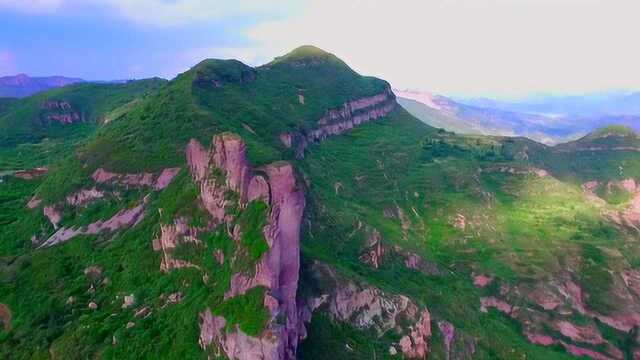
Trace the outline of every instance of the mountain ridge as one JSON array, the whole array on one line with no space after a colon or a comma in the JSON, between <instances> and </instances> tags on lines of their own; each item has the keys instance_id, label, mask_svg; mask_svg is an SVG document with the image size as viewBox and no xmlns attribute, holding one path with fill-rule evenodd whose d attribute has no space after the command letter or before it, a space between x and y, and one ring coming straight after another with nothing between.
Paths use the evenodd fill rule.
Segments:
<instances>
[{"instance_id":1,"label":"mountain ridge","mask_svg":"<svg viewBox=\"0 0 640 360\"><path fill-rule=\"evenodd\" d=\"M15 97L20 98L29 96L42 91L54 88L61 87L76 83L84 82L85 80L78 78L74 78L61 76L31 77L22 73L14 76L6 76L0 77L0 97Z\"/></svg>"},{"instance_id":2,"label":"mountain ridge","mask_svg":"<svg viewBox=\"0 0 640 360\"><path fill-rule=\"evenodd\" d=\"M0 316L5 327L0 334L0 355L16 358L58 357L76 353L81 357L126 358L158 357L252 359L327 359L327 355L347 359L447 358L452 359L570 359L584 355L595 359L620 358L640 350L634 331L640 324L640 274L635 266L640 262L637 229L640 225L640 153L626 149L588 150L550 147L525 138L457 134L426 125L399 106L387 81L359 75L349 68L312 48L305 47L282 60L253 68L234 60L206 60L143 96L125 103L110 121L97 121L95 130L49 164L47 173L3 175L0 190L0 221ZM66 130L78 123L60 123ZM627 137L605 136L605 141Z\"/></svg>"}]
</instances>

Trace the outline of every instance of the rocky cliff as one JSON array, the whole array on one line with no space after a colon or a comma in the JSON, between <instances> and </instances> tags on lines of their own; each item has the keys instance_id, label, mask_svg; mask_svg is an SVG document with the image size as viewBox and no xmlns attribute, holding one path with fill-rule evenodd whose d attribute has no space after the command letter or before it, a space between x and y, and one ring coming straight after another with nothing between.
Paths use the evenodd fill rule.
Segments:
<instances>
[{"instance_id":1,"label":"rocky cliff","mask_svg":"<svg viewBox=\"0 0 640 360\"><path fill-rule=\"evenodd\" d=\"M238 327L228 326L228 319L215 315L215 309L207 309L200 314L200 345L204 348L215 348L218 352L222 351L229 359L294 359L298 341L299 324L296 297L298 286L300 240L300 228L305 205L304 191L298 182L291 164L284 162L273 163L255 170L247 160L245 142L236 134L227 133L214 136L211 147L208 151L197 140L190 140L186 152L191 175L200 187L200 201L212 219L211 226L225 225L230 237L239 244L245 231L241 222L235 222L235 215L231 209L236 206L244 209L253 202L260 201L267 203L269 210L266 224L261 230L269 247L251 268L241 270L232 275L229 289L225 295L225 301L229 301L257 287L265 288L263 303L269 314L267 325L257 336L249 336ZM186 234L195 239L199 230L182 226L179 232L177 224L163 229L161 238L153 248L164 251L166 259L180 236L183 240ZM171 266L184 265L171 260L165 260L163 270L168 270ZM229 191L237 194L237 198L228 198ZM235 258L243 255L236 250ZM218 257L218 262L224 262L224 258Z\"/></svg>"},{"instance_id":2,"label":"rocky cliff","mask_svg":"<svg viewBox=\"0 0 640 360\"><path fill-rule=\"evenodd\" d=\"M294 149L297 158L302 158L306 149L309 144L320 142L329 137L341 134L359 125L385 116L395 109L397 105L395 96L389 86L383 92L372 96L361 98L344 103L342 106L327 110L323 116L319 119L311 130L301 130L282 133L279 138L286 147Z\"/></svg>"}]
</instances>

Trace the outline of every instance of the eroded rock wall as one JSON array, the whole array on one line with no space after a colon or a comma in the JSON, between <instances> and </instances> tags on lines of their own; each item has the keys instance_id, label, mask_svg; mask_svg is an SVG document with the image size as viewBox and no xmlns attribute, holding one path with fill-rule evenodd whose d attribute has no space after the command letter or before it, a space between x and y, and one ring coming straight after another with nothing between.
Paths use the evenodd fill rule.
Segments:
<instances>
[{"instance_id":1,"label":"eroded rock wall","mask_svg":"<svg viewBox=\"0 0 640 360\"><path fill-rule=\"evenodd\" d=\"M396 99L391 89L388 87L382 92L375 95L350 101L337 108L329 109L326 112L316 123L312 129L308 131L293 131L280 134L280 140L286 147L294 149L297 158L303 158L307 146L311 143L320 142L329 137L341 134L359 125L385 116L395 109L397 105Z\"/></svg>"},{"instance_id":2,"label":"eroded rock wall","mask_svg":"<svg viewBox=\"0 0 640 360\"><path fill-rule=\"evenodd\" d=\"M227 300L246 293L250 289L261 285L266 289L264 304L271 315L265 330L255 338L242 332L238 327L228 330L220 324L226 324L226 319L212 314L210 308L200 314L200 345L204 348L212 347L223 352L229 359L295 359L300 329L296 299L300 262L300 230L305 204L303 187L298 183L293 166L285 161L265 165L258 175L246 159L246 147L243 140L235 134L225 133L214 136L211 147L208 151L197 140L191 140L187 147L187 160L194 180L200 184L200 197L205 208L217 224L229 223L233 220L227 210L231 200L224 196L228 190L238 194L240 208L245 207L248 202L258 199L266 202L269 206L267 224L262 230L269 247L252 270L237 273L232 276L230 287L225 296ZM230 236L237 241L242 230L231 229Z\"/></svg>"}]
</instances>

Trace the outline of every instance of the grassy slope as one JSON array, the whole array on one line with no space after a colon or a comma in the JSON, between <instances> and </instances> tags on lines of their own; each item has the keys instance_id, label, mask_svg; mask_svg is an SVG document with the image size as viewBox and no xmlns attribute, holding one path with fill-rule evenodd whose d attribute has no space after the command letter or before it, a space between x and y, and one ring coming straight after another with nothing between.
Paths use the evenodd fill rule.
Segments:
<instances>
[{"instance_id":1,"label":"grassy slope","mask_svg":"<svg viewBox=\"0 0 640 360\"><path fill-rule=\"evenodd\" d=\"M113 118L112 112L149 93L154 92L166 82L159 79L149 79L119 84L104 84L84 83L51 90L27 98L14 101L4 111L0 110L0 169L19 169L45 165L63 156L94 132L99 122L109 115ZM68 101L72 105L73 111L81 115L83 121L69 125L46 121L46 115L52 112L41 108L44 101Z\"/></svg>"},{"instance_id":2,"label":"grassy slope","mask_svg":"<svg viewBox=\"0 0 640 360\"><path fill-rule=\"evenodd\" d=\"M478 338L478 358L531 358L546 359L567 357L561 349L537 347L527 343L520 334L519 326L495 313L483 314L478 311L478 299L483 293L471 285L471 272L488 272L513 283L540 279L561 268L563 256L580 255L596 247L623 248L625 236L610 224L603 222L597 209L586 201L579 186L550 177L540 178L532 174L514 175L492 170L502 165L524 170L533 164L517 156L525 147L540 154L539 163L554 157L550 149L539 145L533 150L528 140L478 137L462 137L432 130L401 111L383 121L368 124L340 137L330 139L321 145L311 147L308 157L297 164L311 180L309 207L313 225L306 231L303 247L305 258L325 261L354 276L380 286L391 292L406 294L428 306L438 318L443 318ZM366 231L357 231L360 222L378 229L387 245L399 245L418 254L450 271L450 275L431 278L406 269L400 261L391 260L376 271L358 260L366 243ZM602 258L592 257L594 267L585 270L583 282L591 294L593 307L606 306L608 285ZM326 332L319 331L303 344L303 353L314 359L314 349L331 343ZM398 206L403 209L412 224L405 238L399 219L384 217L383 211ZM365 358L387 353L383 343L378 348L361 345L357 350ZM463 232L452 225L452 218L463 213L472 231ZM637 246L624 253L629 262L637 261L640 254ZM587 170L569 178L587 178L592 173ZM346 331L353 340L359 337L352 331L344 328L337 333ZM342 185L337 195L335 189L338 181Z\"/></svg>"}]
</instances>

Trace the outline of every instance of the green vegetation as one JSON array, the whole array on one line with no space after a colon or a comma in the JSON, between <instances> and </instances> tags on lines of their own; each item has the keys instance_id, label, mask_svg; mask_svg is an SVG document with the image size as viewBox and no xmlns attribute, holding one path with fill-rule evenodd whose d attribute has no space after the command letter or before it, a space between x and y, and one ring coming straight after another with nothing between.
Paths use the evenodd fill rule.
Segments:
<instances>
[{"instance_id":1,"label":"green vegetation","mask_svg":"<svg viewBox=\"0 0 640 360\"><path fill-rule=\"evenodd\" d=\"M241 226L242 231L241 244L248 249L250 259L254 264L268 249L268 245L264 236L263 229L267 222L268 210L268 206L265 202L257 200L248 204L246 209L243 210L238 221Z\"/></svg>"},{"instance_id":2,"label":"green vegetation","mask_svg":"<svg viewBox=\"0 0 640 360\"><path fill-rule=\"evenodd\" d=\"M144 97L157 91L166 81L158 79L149 79L118 84L81 83L40 93L28 98L0 102L0 170L29 168L48 164L71 152L89 136L94 132L98 125L109 114L108 120L115 118L113 112L137 99ZM60 115L77 115L77 122L70 124L62 124L51 117ZM45 105L64 102L64 106ZM121 110L120 118L125 112Z\"/></svg>"},{"instance_id":3,"label":"green vegetation","mask_svg":"<svg viewBox=\"0 0 640 360\"><path fill-rule=\"evenodd\" d=\"M226 319L228 332L230 331L237 325L246 334L252 336L258 336L265 326L269 318L269 314L263 304L265 289L261 287L256 287L249 290L244 294L230 299L213 309L213 313L217 315L222 316Z\"/></svg>"},{"instance_id":4,"label":"green vegetation","mask_svg":"<svg viewBox=\"0 0 640 360\"><path fill-rule=\"evenodd\" d=\"M247 142L247 153L254 167L283 159L293 162L307 194L302 239L303 273L313 261L326 262L342 275L375 286L390 294L403 294L430 310L433 320L432 357L445 358L442 339L434 321L445 319L476 340L476 359L565 359L569 356L558 346L533 346L522 334L522 324L492 309L487 314L480 311L479 296L499 296L500 285L549 283L557 274L572 270L571 278L588 294L585 301L591 310L606 312L621 306L612 294L614 272L630 264L640 264L640 248L636 233L609 220L604 213L626 209L630 194L602 188L596 192L608 203L596 205L584 195L581 184L595 179L603 183L631 177L640 179L640 153L621 149L638 146L637 138L597 136L551 148L526 139L458 135L422 124L403 109L318 144L310 144L305 158L294 160L291 150L284 147L277 136L286 131L309 131L328 109L381 91L389 85L382 80L360 76L338 59L313 47L304 47L255 69L236 61L206 60L166 84L157 80L116 85L81 84L40 94L11 104L0 110L1 170L49 165L49 175L31 182L4 175L0 184L0 303L6 304L14 314L11 331L0 331L0 357L22 359L70 356L74 358L205 358L209 355L198 348L198 315L208 308L251 336L261 334L270 318L264 304L265 288L253 288L244 295L224 300L234 273L249 273L269 248L263 232L271 208L261 200L240 207L237 193L224 194L234 221L214 224L198 197L201 190L188 173L184 150L191 137L209 146L212 135L231 130ZM155 172L177 165L183 170L164 191L99 184L109 195L84 207L63 209L63 225L80 226L108 217L147 198L144 219L136 226L113 233L78 237L50 248L37 249L30 239L47 239L55 230L43 215L42 205L57 203L76 190L95 185L90 176L99 166L118 173ZM300 346L301 359L323 359L329 353L338 358L389 358L389 344L399 339L393 330L382 337L333 320L323 312L314 313L308 337ZM153 250L153 243L178 217L197 230L197 241L181 239L167 254L192 266L160 272L163 252ZM38 105L47 99L71 102L87 122L62 126L42 120L49 114ZM376 269L361 260L374 230L381 234L386 253ZM441 275L429 275L407 268L395 246L439 267ZM609 329L603 334L626 352L633 348L628 336ZM481 273L495 275L496 282L483 290L473 286L472 275ZM44 203L33 211L24 206L35 193ZM123 296L133 294L136 300L132 308L122 308ZM231 239L229 228L239 225L241 239ZM302 274L301 292L315 286ZM99 267L100 275L85 276L85 268ZM594 320L573 314L573 322L584 324ZM181 294L179 303L168 303L170 294ZM540 307L521 298L516 305ZM222 173L213 174L220 183L224 181Z\"/></svg>"}]
</instances>

